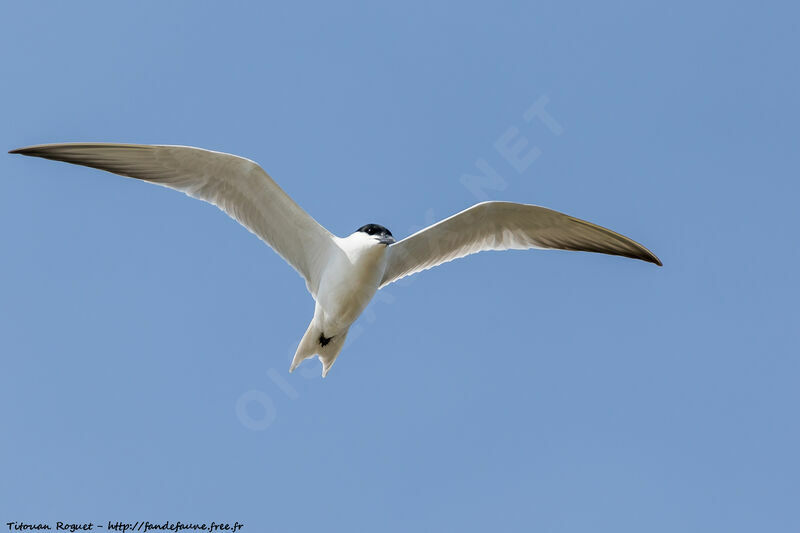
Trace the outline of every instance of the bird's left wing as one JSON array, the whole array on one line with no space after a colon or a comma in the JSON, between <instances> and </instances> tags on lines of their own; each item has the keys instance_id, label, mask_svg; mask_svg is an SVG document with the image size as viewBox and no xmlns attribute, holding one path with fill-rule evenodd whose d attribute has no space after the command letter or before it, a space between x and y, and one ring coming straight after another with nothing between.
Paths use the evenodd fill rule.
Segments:
<instances>
[{"instance_id":1,"label":"bird's left wing","mask_svg":"<svg viewBox=\"0 0 800 533\"><path fill-rule=\"evenodd\" d=\"M491 201L477 204L389 246L389 258L380 286L384 286L404 277L470 254L490 250L529 249L533 248L587 251L630 257L661 265L660 260L646 248L631 239L605 228L540 206Z\"/></svg>"},{"instance_id":2,"label":"bird's left wing","mask_svg":"<svg viewBox=\"0 0 800 533\"><path fill-rule=\"evenodd\" d=\"M235 155L184 146L145 145L102 143L64 143L32 146L13 150L10 153L46 158L91 167L150 182L184 192L191 197L203 200L217 206L268 244L305 278L308 289L315 297L328 252L334 245L332 235L291 199L257 163Z\"/></svg>"}]
</instances>

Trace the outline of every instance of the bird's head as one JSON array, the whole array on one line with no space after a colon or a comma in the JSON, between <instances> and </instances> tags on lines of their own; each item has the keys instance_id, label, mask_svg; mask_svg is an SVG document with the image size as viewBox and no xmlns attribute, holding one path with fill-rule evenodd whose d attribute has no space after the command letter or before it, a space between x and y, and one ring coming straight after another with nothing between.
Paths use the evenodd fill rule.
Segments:
<instances>
[{"instance_id":1,"label":"bird's head","mask_svg":"<svg viewBox=\"0 0 800 533\"><path fill-rule=\"evenodd\" d=\"M356 230L355 234L363 234L379 243L387 246L395 242L391 232L386 228L377 224L366 224Z\"/></svg>"}]
</instances>

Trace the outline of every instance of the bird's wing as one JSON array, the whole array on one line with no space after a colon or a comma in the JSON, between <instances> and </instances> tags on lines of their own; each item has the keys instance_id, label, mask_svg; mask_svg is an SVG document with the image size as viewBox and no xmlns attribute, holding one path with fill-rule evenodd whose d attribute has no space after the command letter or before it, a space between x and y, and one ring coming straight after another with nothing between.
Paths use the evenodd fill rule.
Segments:
<instances>
[{"instance_id":1,"label":"bird's wing","mask_svg":"<svg viewBox=\"0 0 800 533\"><path fill-rule=\"evenodd\" d=\"M381 287L407 276L473 253L490 250L527 249L535 248L586 251L631 257L661 265L660 260L646 248L632 240L608 229L540 206L491 201L477 204L389 246L389 255L386 268L381 282Z\"/></svg>"},{"instance_id":2,"label":"bird's wing","mask_svg":"<svg viewBox=\"0 0 800 533\"><path fill-rule=\"evenodd\" d=\"M305 278L309 291L315 296L328 251L334 245L332 235L291 199L257 163L241 157L192 147L99 143L64 143L32 146L13 150L9 153L39 157L83 165L150 182L184 192L191 197L203 200L217 206L260 238L270 246Z\"/></svg>"}]
</instances>

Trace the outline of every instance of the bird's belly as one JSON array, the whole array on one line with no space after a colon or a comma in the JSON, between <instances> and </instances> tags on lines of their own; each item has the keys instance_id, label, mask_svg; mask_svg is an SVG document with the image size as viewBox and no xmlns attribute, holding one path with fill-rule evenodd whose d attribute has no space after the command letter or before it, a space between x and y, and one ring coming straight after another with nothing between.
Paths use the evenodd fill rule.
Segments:
<instances>
[{"instance_id":1,"label":"bird's belly","mask_svg":"<svg viewBox=\"0 0 800 533\"><path fill-rule=\"evenodd\" d=\"M347 329L361 314L377 291L384 264L379 260L370 261L366 258L355 264L343 261L332 268L329 274L323 278L317 298L317 313L322 322L322 327L326 336L339 334Z\"/></svg>"}]
</instances>

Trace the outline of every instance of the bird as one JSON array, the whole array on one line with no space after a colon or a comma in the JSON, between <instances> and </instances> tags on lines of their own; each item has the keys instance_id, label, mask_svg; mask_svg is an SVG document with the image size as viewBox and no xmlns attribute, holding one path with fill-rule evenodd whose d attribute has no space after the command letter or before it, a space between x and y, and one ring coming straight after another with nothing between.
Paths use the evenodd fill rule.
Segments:
<instances>
[{"instance_id":1,"label":"bird","mask_svg":"<svg viewBox=\"0 0 800 533\"><path fill-rule=\"evenodd\" d=\"M385 226L373 223L365 224L346 237L336 236L321 225L288 196L256 162L240 156L188 146L105 143L57 143L23 147L8 152L86 166L170 188L215 205L266 243L299 273L315 302L314 315L299 343L289 369L293 372L301 362L316 355L322 363L322 378L326 377L342 349L350 327L362 313L378 290L402 278L481 251L521 249L551 249L592 252L629 257L662 266L662 262L648 249L631 239L604 227L541 206L501 201L483 201L397 241Z\"/></svg>"}]
</instances>

